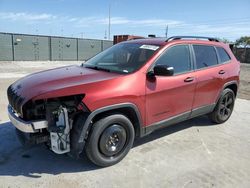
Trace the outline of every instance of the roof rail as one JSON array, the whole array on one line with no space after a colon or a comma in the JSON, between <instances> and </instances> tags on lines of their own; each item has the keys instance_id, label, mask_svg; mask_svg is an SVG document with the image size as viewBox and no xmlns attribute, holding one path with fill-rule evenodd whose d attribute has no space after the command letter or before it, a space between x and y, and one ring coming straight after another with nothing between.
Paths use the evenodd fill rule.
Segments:
<instances>
[{"instance_id":1,"label":"roof rail","mask_svg":"<svg viewBox=\"0 0 250 188\"><path fill-rule=\"evenodd\" d=\"M220 42L219 41L219 39L211 37L207 37L197 36L173 36L168 38L167 38L166 42L170 42L168 41L173 40L188 39L206 39L210 41Z\"/></svg>"}]
</instances>

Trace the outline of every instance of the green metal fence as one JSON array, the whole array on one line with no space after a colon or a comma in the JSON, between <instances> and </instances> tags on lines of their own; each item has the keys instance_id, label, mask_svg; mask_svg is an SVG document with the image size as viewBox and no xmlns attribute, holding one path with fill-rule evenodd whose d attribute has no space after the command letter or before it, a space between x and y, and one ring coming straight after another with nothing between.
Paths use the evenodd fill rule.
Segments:
<instances>
[{"instance_id":1,"label":"green metal fence","mask_svg":"<svg viewBox=\"0 0 250 188\"><path fill-rule=\"evenodd\" d=\"M114 42L105 40L85 39L76 38L60 37L52 36L30 35L23 34L3 33L0 32L0 61L22 61L51 60L51 61L58 60L62 61L73 60L84 60L88 59L98 53L112 46Z\"/></svg>"},{"instance_id":2,"label":"green metal fence","mask_svg":"<svg viewBox=\"0 0 250 188\"><path fill-rule=\"evenodd\" d=\"M12 35L6 34L4 34L0 33L0 60L6 61L11 60L13 60L13 50L12 39Z\"/></svg>"}]
</instances>

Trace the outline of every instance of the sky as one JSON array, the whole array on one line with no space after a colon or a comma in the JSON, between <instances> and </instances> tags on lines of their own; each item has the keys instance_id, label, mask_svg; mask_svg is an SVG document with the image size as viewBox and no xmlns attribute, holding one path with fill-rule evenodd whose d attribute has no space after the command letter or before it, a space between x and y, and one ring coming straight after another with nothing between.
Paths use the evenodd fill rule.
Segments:
<instances>
[{"instance_id":1,"label":"sky","mask_svg":"<svg viewBox=\"0 0 250 188\"><path fill-rule=\"evenodd\" d=\"M179 35L208 36L213 37L224 38L233 41L242 36L250 35L250 0L242 0L238 1L234 0L189 0L185 1L177 0L172 1L168 0L108 0L106 1L96 0L5 0L0 0L0 32L7 32L31 34L47 35L71 37L103 39L108 36L109 5L110 7L111 28L110 30L111 41L114 35L124 35L126 34L144 36L151 34L161 37L166 37L166 28L168 25L168 36Z\"/></svg>"}]
</instances>

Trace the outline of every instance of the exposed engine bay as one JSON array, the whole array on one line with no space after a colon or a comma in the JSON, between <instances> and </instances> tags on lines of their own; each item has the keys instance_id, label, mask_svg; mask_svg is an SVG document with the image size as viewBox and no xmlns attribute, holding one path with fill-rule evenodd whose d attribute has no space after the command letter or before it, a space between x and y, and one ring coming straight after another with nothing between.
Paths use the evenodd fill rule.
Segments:
<instances>
[{"instance_id":1,"label":"exposed engine bay","mask_svg":"<svg viewBox=\"0 0 250 188\"><path fill-rule=\"evenodd\" d=\"M59 111L54 111L52 115L52 120L53 124L49 124L48 131L50 132L51 150L58 154L61 154L66 153L70 151L70 131L72 127L69 122L67 109L61 106L60 106L58 110Z\"/></svg>"},{"instance_id":2,"label":"exposed engine bay","mask_svg":"<svg viewBox=\"0 0 250 188\"><path fill-rule=\"evenodd\" d=\"M75 96L70 96L36 101L27 103L27 104L23 110L24 114L23 115L24 119L29 120L39 120L43 119L47 120L48 124L47 129L41 129L39 132L26 135L19 131L18 130L18 135L19 139L24 140L24 139L29 140L29 144L35 144L44 143L49 146L52 151L58 154L62 154L72 152L73 153L77 153L76 151L72 151L76 147L78 138L73 138L71 143L72 132L71 134L73 124L73 120L77 115L82 114L88 110L86 106L81 102L84 95L77 95ZM22 141L24 145L26 141Z\"/></svg>"}]
</instances>

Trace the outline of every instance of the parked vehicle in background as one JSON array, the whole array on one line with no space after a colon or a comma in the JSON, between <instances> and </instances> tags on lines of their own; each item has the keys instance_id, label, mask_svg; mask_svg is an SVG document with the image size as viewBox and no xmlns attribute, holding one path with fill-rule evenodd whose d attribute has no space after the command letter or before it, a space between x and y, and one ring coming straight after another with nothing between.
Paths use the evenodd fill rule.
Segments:
<instances>
[{"instance_id":1,"label":"parked vehicle in background","mask_svg":"<svg viewBox=\"0 0 250 188\"><path fill-rule=\"evenodd\" d=\"M214 123L222 123L228 120L232 113L235 99L238 90L240 65L230 50L229 46L213 38L204 37L175 36L167 39L156 38L132 40L119 43L93 57L80 66L69 66L36 73L25 77L12 84L7 91L9 102L8 110L10 119L16 128L18 136L23 143L46 143L53 152L60 154L67 153L77 158L85 150L88 157L95 164L101 166L109 166L117 163L123 159L132 147L135 137L142 137L157 129L190 119L198 116L207 114Z\"/></svg>"},{"instance_id":2,"label":"parked vehicle in background","mask_svg":"<svg viewBox=\"0 0 250 188\"><path fill-rule=\"evenodd\" d=\"M125 41L130 40L141 39L145 38L145 37L130 35L115 35L113 38L113 44L115 44Z\"/></svg>"}]
</instances>

